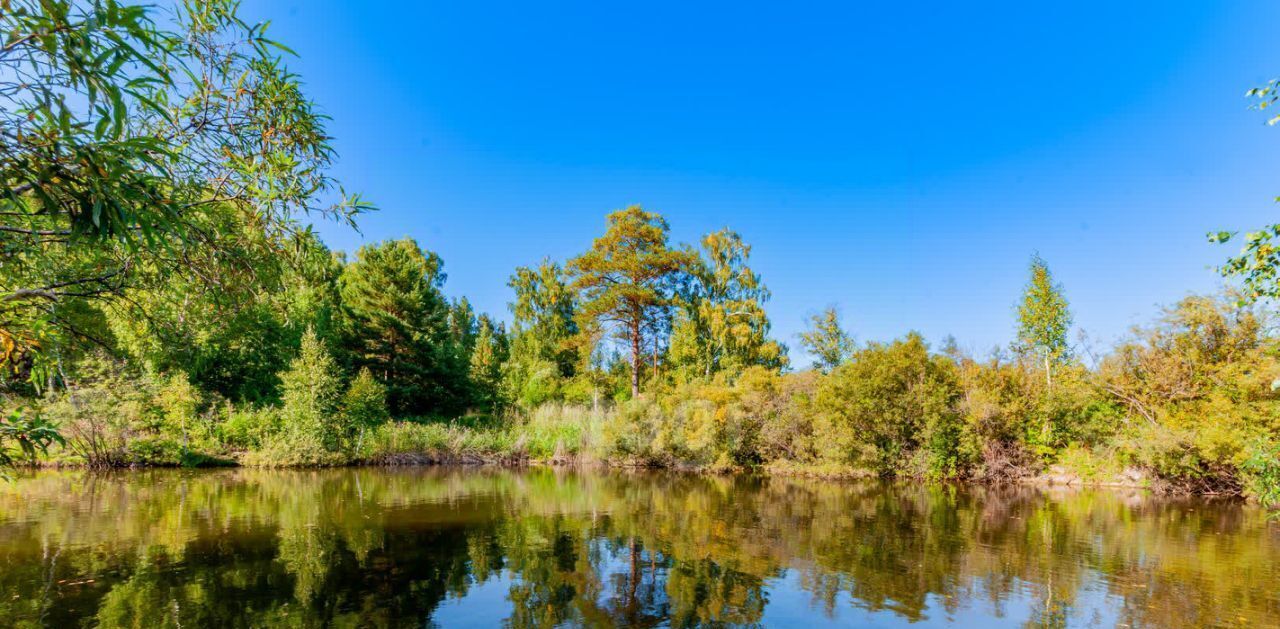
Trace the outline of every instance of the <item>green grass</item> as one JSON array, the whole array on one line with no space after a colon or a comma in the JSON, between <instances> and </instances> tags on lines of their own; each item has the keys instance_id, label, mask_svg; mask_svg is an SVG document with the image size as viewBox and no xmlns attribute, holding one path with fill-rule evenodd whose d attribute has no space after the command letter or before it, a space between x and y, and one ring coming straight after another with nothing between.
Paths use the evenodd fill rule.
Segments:
<instances>
[{"instance_id":1,"label":"green grass","mask_svg":"<svg viewBox=\"0 0 1280 629\"><path fill-rule=\"evenodd\" d=\"M512 417L502 421L481 417L472 417L449 421L415 420L390 422L375 429L362 439L356 458L371 463L407 460L417 457L426 461L451 462L476 460L496 462L569 462L595 456L594 451L599 441L599 427L603 420L602 416L575 406L547 405L524 417Z\"/></svg>"}]
</instances>

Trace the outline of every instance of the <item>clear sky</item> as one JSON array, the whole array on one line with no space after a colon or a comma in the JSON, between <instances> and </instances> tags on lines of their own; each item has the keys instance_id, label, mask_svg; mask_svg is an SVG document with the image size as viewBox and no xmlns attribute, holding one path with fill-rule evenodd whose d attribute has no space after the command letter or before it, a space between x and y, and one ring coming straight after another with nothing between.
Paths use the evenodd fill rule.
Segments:
<instances>
[{"instance_id":1,"label":"clear sky","mask_svg":"<svg viewBox=\"0 0 1280 629\"><path fill-rule=\"evenodd\" d=\"M834 303L859 340L887 340L915 329L935 342L950 334L977 353L1009 341L1029 257L1038 250L1065 286L1079 326L1104 345L1188 293L1211 291L1222 284L1211 268L1237 248L1206 243L1210 229L1246 229L1279 219L1280 132L1248 107L1245 90L1280 74L1274 35L1280 4L1269 0L1229 2L634 2L378 2L248 0L245 15L273 21L270 33L300 53L289 61L331 122L340 160L335 174L382 209L362 220L362 235L329 223L319 227L328 245L340 249L407 234L444 257L450 296L466 295L481 310L508 318L506 280L515 266L579 254L602 231L606 212L638 203L669 218L675 240L691 242L714 228L733 227L754 247L753 263L775 295L768 306L777 337L805 364L795 338L808 314Z\"/></svg>"}]
</instances>

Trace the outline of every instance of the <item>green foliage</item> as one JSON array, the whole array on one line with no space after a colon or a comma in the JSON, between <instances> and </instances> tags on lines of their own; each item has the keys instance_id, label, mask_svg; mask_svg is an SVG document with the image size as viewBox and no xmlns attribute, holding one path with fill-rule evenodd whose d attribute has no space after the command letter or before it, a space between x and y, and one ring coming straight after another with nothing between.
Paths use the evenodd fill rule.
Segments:
<instances>
[{"instance_id":1,"label":"green foliage","mask_svg":"<svg viewBox=\"0 0 1280 629\"><path fill-rule=\"evenodd\" d=\"M331 459L328 455L340 450L345 431L339 413L341 398L341 381L337 364L313 330L308 330L303 337L299 356L292 361L288 370L281 375L282 388L281 429L267 449L289 453L286 463L321 463Z\"/></svg>"},{"instance_id":2,"label":"green foliage","mask_svg":"<svg viewBox=\"0 0 1280 629\"><path fill-rule=\"evenodd\" d=\"M360 441L366 431L373 429L389 420L386 399L386 388L372 376L368 369L362 369L350 383L341 401L339 414L341 443L347 448L358 450Z\"/></svg>"},{"instance_id":3,"label":"green foliage","mask_svg":"<svg viewBox=\"0 0 1280 629\"><path fill-rule=\"evenodd\" d=\"M532 460L560 462L582 462L596 457L596 450L601 439L600 433L604 418L603 414L572 405L548 404L538 408L509 429L518 435L516 443Z\"/></svg>"},{"instance_id":4,"label":"green foliage","mask_svg":"<svg viewBox=\"0 0 1280 629\"><path fill-rule=\"evenodd\" d=\"M274 407L255 408L251 406L243 407L228 406L225 411L225 416L216 428L216 435L222 445L230 452L241 452L260 449L272 436L280 431L281 425L279 409Z\"/></svg>"},{"instance_id":5,"label":"green foliage","mask_svg":"<svg viewBox=\"0 0 1280 629\"><path fill-rule=\"evenodd\" d=\"M1043 259L1037 255L1032 258L1030 266L1030 278L1018 308L1018 331L1014 349L1024 356L1033 357L1043 365L1047 386L1052 389L1052 370L1070 361L1070 345L1067 337L1073 319L1061 286L1054 282L1052 274Z\"/></svg>"},{"instance_id":6,"label":"green foliage","mask_svg":"<svg viewBox=\"0 0 1280 629\"><path fill-rule=\"evenodd\" d=\"M153 115L133 91L120 93L130 117L93 138L74 118L68 131L5 111L0 125L26 125L47 138L67 138L66 155L20 144L5 147L6 215L22 225L0 230L0 342L6 410L26 402L67 437L47 442L57 460L95 466L212 464L231 454L252 465L324 465L354 462L601 461L725 470L1014 479L1061 468L1098 481L1134 468L1168 486L1272 496L1275 476L1267 459L1280 432L1280 347L1264 321L1266 310L1190 297L1090 369L1071 357L1069 305L1044 262L1035 256L1018 314L1017 360L973 360L951 341L934 354L919 335L858 348L832 308L815 316L800 342L815 358L814 369L788 374L785 347L769 337L768 289L750 265L751 247L727 228L701 238L699 250L670 242L666 219L635 206L608 215L605 234L563 267L549 260L513 273L510 332L463 297L446 297L441 259L409 238L362 246L350 262L293 221L310 209L348 218L359 202L322 209L313 199L329 186L327 141L295 78L255 50L262 31L236 22L230 4L202 1L183 5L171 34L148 22L149 8L110 18L137 23L118 35L172 61L225 59L207 85L181 85L161 76L155 93L229 97L215 104L160 99ZM81 14L53 15L66 3L18 4L10 46L29 55L66 54L21 35L47 17L71 43L95 49L107 35L88 20L111 3L76 5ZM72 114L103 118L115 109L110 64L136 53L116 51L88 63L67 93L106 95L101 108ZM242 118L171 136L156 133L208 110ZM103 169L117 178L103 182L92 160L125 149L143 152ZM227 68L241 68L250 93L226 93ZM159 142L167 164L153 166L140 142ZM1260 265L1274 253L1261 236L1252 239ZM166 66L126 70L142 77L173 72ZM240 189L210 189L220 172ZM22 86L0 98L24 98ZM430 423L391 420L429 416Z\"/></svg>"},{"instance_id":7,"label":"green foliage","mask_svg":"<svg viewBox=\"0 0 1280 629\"><path fill-rule=\"evenodd\" d=\"M845 361L856 349L853 338L841 328L838 311L833 307L828 307L820 313L810 317L810 329L800 335L801 346L814 356L814 367L826 373L834 369Z\"/></svg>"},{"instance_id":8,"label":"green foliage","mask_svg":"<svg viewBox=\"0 0 1280 629\"><path fill-rule=\"evenodd\" d=\"M519 267L507 283L516 295L510 307L513 317L509 355L503 366L503 387L506 397L528 409L561 397L564 382L576 375L581 362L575 342L580 330L575 319L576 297L561 266L546 259L537 268Z\"/></svg>"},{"instance_id":9,"label":"green foliage","mask_svg":"<svg viewBox=\"0 0 1280 629\"><path fill-rule=\"evenodd\" d=\"M298 79L281 64L263 25L248 25L236 15L237 4L220 0L191 0L156 20L157 8L113 1L11 0L0 11L0 30L6 39L0 61L0 159L0 249L7 259L0 274L0 365L40 384L69 350L105 342L87 311L103 303L126 308L121 292L152 275L181 273L218 287L215 267L236 253L210 226L210 215L228 211L271 234L293 230L296 215L311 213L348 220L367 207L359 198L344 196L333 206L322 202L337 185L326 173L333 156L323 122L301 91Z\"/></svg>"},{"instance_id":10,"label":"green foliage","mask_svg":"<svg viewBox=\"0 0 1280 629\"><path fill-rule=\"evenodd\" d=\"M1191 296L1168 310L1156 325L1135 331L1135 338L1117 348L1102 364L1100 376L1104 389L1126 407L1137 424L1126 435L1124 451L1170 481L1189 480L1194 488L1229 488L1253 438L1280 435L1280 397L1270 384L1280 375L1280 361L1275 338L1269 335L1255 308L1243 307L1234 300Z\"/></svg>"},{"instance_id":11,"label":"green foliage","mask_svg":"<svg viewBox=\"0 0 1280 629\"><path fill-rule=\"evenodd\" d=\"M1241 251L1217 269L1224 277L1240 279L1243 285L1242 299L1250 301L1280 297L1280 249L1275 242L1280 239L1280 224L1271 224L1245 234ZM1227 232L1217 232L1209 236L1210 242L1225 243L1234 238L1234 234Z\"/></svg>"},{"instance_id":12,"label":"green foliage","mask_svg":"<svg viewBox=\"0 0 1280 629\"><path fill-rule=\"evenodd\" d=\"M1240 296L1241 302L1280 297L1280 248L1276 245L1280 237L1280 222L1246 233L1241 251L1226 261L1218 270L1224 277L1240 279L1244 290ZM1273 80L1264 86L1253 88L1246 93L1246 97L1255 99L1254 106L1257 110L1264 111L1274 106L1280 96L1280 82ZM1235 233L1228 231L1218 231L1208 234L1208 241L1215 243L1227 243L1235 237ZM1269 117L1266 124L1274 126L1280 119L1280 114Z\"/></svg>"},{"instance_id":13,"label":"green foliage","mask_svg":"<svg viewBox=\"0 0 1280 629\"><path fill-rule=\"evenodd\" d=\"M823 456L832 462L867 466L885 476L904 471L903 467L921 448L925 455L929 473L942 476L954 476L962 465L957 450L961 418L957 408L961 393L954 364L945 357L930 354L920 335L913 334L889 344L873 344L856 352L850 360L835 369L819 389L817 397L818 418L816 432Z\"/></svg>"},{"instance_id":14,"label":"green foliage","mask_svg":"<svg viewBox=\"0 0 1280 629\"><path fill-rule=\"evenodd\" d=\"M215 454L221 447L218 437L216 412L212 411L207 397L180 374L168 376L140 373L120 361L101 354L92 354L68 366L77 376L76 382L65 390L53 391L32 402L33 408L57 426L66 441L50 453L57 461L83 464L92 467L113 467L139 464L158 465L181 465L197 454Z\"/></svg>"},{"instance_id":15,"label":"green foliage","mask_svg":"<svg viewBox=\"0 0 1280 629\"><path fill-rule=\"evenodd\" d=\"M467 365L450 330L450 308L440 290L445 280L440 259L436 254L424 252L413 239L404 238L361 247L354 261L344 267L340 280L342 309L342 342L352 368L367 368L387 386L389 406L395 414L424 414L457 411L465 401Z\"/></svg>"},{"instance_id":16,"label":"green foliage","mask_svg":"<svg viewBox=\"0 0 1280 629\"><path fill-rule=\"evenodd\" d=\"M644 211L637 205L608 215L606 234L594 240L591 250L569 261L568 268L574 279L573 287L580 291L580 316L584 320L613 330L629 346L631 363L631 391L633 398L639 395L642 365L646 351L651 351L656 360L669 314L676 283L694 262L696 255L683 249L673 249L668 246L669 225L660 215Z\"/></svg>"},{"instance_id":17,"label":"green foliage","mask_svg":"<svg viewBox=\"0 0 1280 629\"><path fill-rule=\"evenodd\" d=\"M768 439L777 435L770 426L784 421L784 378L772 369L758 365L747 369L732 384L712 383L694 383L677 389L666 403L669 408L664 415L669 418L664 424L660 444L676 453L681 459L718 469L739 469L753 467L763 463Z\"/></svg>"},{"instance_id":18,"label":"green foliage","mask_svg":"<svg viewBox=\"0 0 1280 629\"><path fill-rule=\"evenodd\" d=\"M155 400L159 408L163 431L181 435L183 449L186 449L190 441L189 430L194 427L197 421L197 411L203 402L201 392L195 388L184 374L178 373L163 379Z\"/></svg>"},{"instance_id":19,"label":"green foliage","mask_svg":"<svg viewBox=\"0 0 1280 629\"><path fill-rule=\"evenodd\" d=\"M495 324L487 315L482 315L479 320L477 333L469 359L469 376L474 392L474 399L482 407L495 412L503 403L503 365L508 359L507 337L499 324Z\"/></svg>"},{"instance_id":20,"label":"green foliage","mask_svg":"<svg viewBox=\"0 0 1280 629\"><path fill-rule=\"evenodd\" d=\"M686 381L691 378L707 378L722 372L733 378L752 365L781 370L786 364L785 348L768 337L770 323L762 305L771 297L759 275L747 266L751 249L737 233L726 229L706 235L702 240L702 257L696 259L689 272L687 285L680 293L680 312L673 328L669 352L670 360Z\"/></svg>"},{"instance_id":21,"label":"green foliage","mask_svg":"<svg viewBox=\"0 0 1280 629\"><path fill-rule=\"evenodd\" d=\"M200 388L238 401L265 403L278 401L278 373L287 367L288 357L296 351L303 331L310 325L323 338L333 340L333 316L338 304L336 282L340 267L326 247L309 231L278 240L250 226L236 226L234 217L227 217L227 224L217 229L223 234L223 247L237 252L220 263L209 263L222 284L220 290L204 290L202 277L154 272L127 291L127 307L114 305L106 309L107 323L121 353L152 371L182 370ZM137 316L136 308L144 309L147 316Z\"/></svg>"},{"instance_id":22,"label":"green foliage","mask_svg":"<svg viewBox=\"0 0 1280 629\"><path fill-rule=\"evenodd\" d=\"M371 432L358 453L360 460L389 464L452 463L482 461L512 463L529 461L558 462L582 462L595 457L603 416L578 407L552 404L540 408L526 417L512 423L449 421L416 422L400 421L383 424Z\"/></svg>"},{"instance_id":23,"label":"green foliage","mask_svg":"<svg viewBox=\"0 0 1280 629\"><path fill-rule=\"evenodd\" d=\"M1248 448L1247 457L1242 465L1242 474L1247 492L1266 507L1280 509L1280 440L1264 436L1255 439Z\"/></svg>"},{"instance_id":24,"label":"green foliage","mask_svg":"<svg viewBox=\"0 0 1280 629\"><path fill-rule=\"evenodd\" d=\"M416 457L409 462L417 462L423 457L439 457L455 443L456 432L444 423L391 422L382 425L372 431L364 441L358 455L363 460L374 462L393 463L399 462L398 457Z\"/></svg>"},{"instance_id":25,"label":"green foliage","mask_svg":"<svg viewBox=\"0 0 1280 629\"><path fill-rule=\"evenodd\" d=\"M33 415L24 409L16 409L6 415L0 415L0 478L4 478L8 468L12 467L17 463L34 463L37 456L45 454L50 446L63 443L64 439L54 426L38 415Z\"/></svg>"},{"instance_id":26,"label":"green foliage","mask_svg":"<svg viewBox=\"0 0 1280 629\"><path fill-rule=\"evenodd\" d=\"M664 438L662 433L666 418L657 402L642 398L622 403L604 422L603 431L605 455L608 459L627 464L662 464L671 462L672 454L669 450L669 439Z\"/></svg>"}]
</instances>

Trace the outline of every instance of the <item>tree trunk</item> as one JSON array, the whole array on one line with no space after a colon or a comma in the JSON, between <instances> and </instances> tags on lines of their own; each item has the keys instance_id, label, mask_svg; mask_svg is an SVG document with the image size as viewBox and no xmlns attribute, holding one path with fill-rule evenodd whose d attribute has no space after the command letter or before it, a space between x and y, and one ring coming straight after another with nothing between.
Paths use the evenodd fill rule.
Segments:
<instances>
[{"instance_id":1,"label":"tree trunk","mask_svg":"<svg viewBox=\"0 0 1280 629\"><path fill-rule=\"evenodd\" d=\"M633 399L639 397L639 385L640 371L642 363L641 334L641 329L640 322L638 319L632 323L631 329L632 361L632 376L631 380L632 396Z\"/></svg>"},{"instance_id":2,"label":"tree trunk","mask_svg":"<svg viewBox=\"0 0 1280 629\"><path fill-rule=\"evenodd\" d=\"M1049 357L1046 353L1044 360L1044 365L1046 376L1046 394L1052 394L1051 362ZM1052 421L1048 415L1045 415L1044 425L1042 429L1042 438L1046 443L1051 439L1052 433Z\"/></svg>"},{"instance_id":3,"label":"tree trunk","mask_svg":"<svg viewBox=\"0 0 1280 629\"><path fill-rule=\"evenodd\" d=\"M652 355L652 375L655 382L657 381L659 373L659 345L656 336L655 336Z\"/></svg>"}]
</instances>

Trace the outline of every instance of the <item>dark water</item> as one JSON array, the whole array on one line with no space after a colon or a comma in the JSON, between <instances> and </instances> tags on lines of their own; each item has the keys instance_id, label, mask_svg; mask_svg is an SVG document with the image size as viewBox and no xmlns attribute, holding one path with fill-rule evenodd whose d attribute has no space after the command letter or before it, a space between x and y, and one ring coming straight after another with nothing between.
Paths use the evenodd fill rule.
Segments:
<instances>
[{"instance_id":1,"label":"dark water","mask_svg":"<svg viewBox=\"0 0 1280 629\"><path fill-rule=\"evenodd\" d=\"M1150 498L1136 493L867 484L546 470L361 469L306 472L243 470L208 472L151 471L104 475L48 472L0 485L0 626L76 627L461 626L904 626L1274 626L1280 624L1280 528L1257 509L1235 503Z\"/></svg>"}]
</instances>

